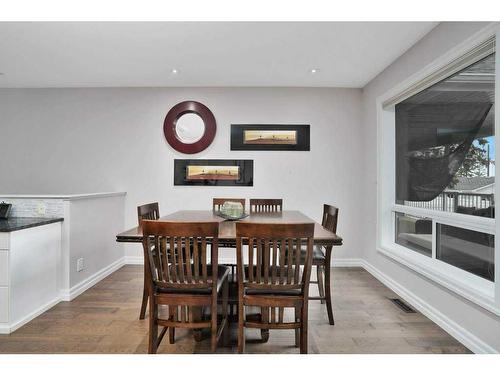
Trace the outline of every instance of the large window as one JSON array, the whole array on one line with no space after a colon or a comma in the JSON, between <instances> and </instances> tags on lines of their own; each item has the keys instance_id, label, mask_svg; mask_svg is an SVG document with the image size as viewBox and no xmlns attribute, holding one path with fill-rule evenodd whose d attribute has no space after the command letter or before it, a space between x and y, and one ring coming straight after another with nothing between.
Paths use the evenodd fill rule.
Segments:
<instances>
[{"instance_id":1,"label":"large window","mask_svg":"<svg viewBox=\"0 0 500 375\"><path fill-rule=\"evenodd\" d=\"M396 163L395 204L490 218L495 217L494 194L495 169L494 116L495 76L495 53L488 56L430 87L406 99L395 106L395 139ZM432 243L436 242L438 250L434 258L494 282L493 235L441 224L435 219L440 230L432 233L432 218L422 218L396 212L396 243L427 256L432 256Z\"/></svg>"},{"instance_id":2,"label":"large window","mask_svg":"<svg viewBox=\"0 0 500 375\"><path fill-rule=\"evenodd\" d=\"M494 134L495 54L492 54L457 73L405 100L396 105L396 203L410 206L494 218L495 152Z\"/></svg>"},{"instance_id":3,"label":"large window","mask_svg":"<svg viewBox=\"0 0 500 375\"><path fill-rule=\"evenodd\" d=\"M452 58L440 68L410 82L407 87L399 91L389 92L380 98L379 119L379 143L378 248L387 255L464 296L500 314L500 278L495 266L499 253L495 246L496 221L495 210L496 141L495 136L495 90L497 86L495 40L490 39L471 47L469 52Z\"/></svg>"}]
</instances>

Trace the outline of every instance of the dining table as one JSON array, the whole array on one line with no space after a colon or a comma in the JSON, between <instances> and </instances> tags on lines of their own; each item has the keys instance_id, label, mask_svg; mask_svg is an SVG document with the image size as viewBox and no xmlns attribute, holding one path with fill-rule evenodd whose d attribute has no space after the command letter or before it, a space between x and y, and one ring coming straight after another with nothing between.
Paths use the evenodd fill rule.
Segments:
<instances>
[{"instance_id":1,"label":"dining table","mask_svg":"<svg viewBox=\"0 0 500 375\"><path fill-rule=\"evenodd\" d=\"M211 210L180 210L159 218L158 221L175 222L219 222L219 249L227 247L236 247L236 222L267 223L294 224L303 224L314 223L314 245L319 245L325 249L326 264L330 264L333 246L342 246L342 237L326 229L320 224L299 211L286 210L274 212L250 212L248 216L238 220L229 220L219 216L217 211ZM122 243L142 243L143 237L141 225L139 225L116 235L116 241ZM327 300L331 298L330 281L330 272L326 269L325 276L325 292ZM327 301L327 311L330 323L331 325L333 321L333 312L331 306L331 301ZM318 297L309 299L320 299Z\"/></svg>"},{"instance_id":2,"label":"dining table","mask_svg":"<svg viewBox=\"0 0 500 375\"><path fill-rule=\"evenodd\" d=\"M300 211L263 212L251 213L246 217L239 220L229 220L219 216L217 212L212 210L180 210L159 218L160 221L175 222L219 222L219 247L223 244L236 246L236 222L267 223L296 224L301 224L314 223L314 244L324 246L327 252L331 252L333 246L338 246L342 245L342 238L338 235L326 229ZM116 241L123 243L139 243L143 241L142 229L139 225L116 235Z\"/></svg>"}]
</instances>

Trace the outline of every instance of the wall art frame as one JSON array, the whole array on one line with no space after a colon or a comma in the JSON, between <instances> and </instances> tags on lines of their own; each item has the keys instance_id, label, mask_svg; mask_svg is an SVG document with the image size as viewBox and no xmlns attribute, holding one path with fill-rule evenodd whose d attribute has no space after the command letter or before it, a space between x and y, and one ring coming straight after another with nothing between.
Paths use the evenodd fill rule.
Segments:
<instances>
[{"instance_id":1,"label":"wall art frame","mask_svg":"<svg viewBox=\"0 0 500 375\"><path fill-rule=\"evenodd\" d=\"M245 160L213 159L174 159L174 186L181 186L253 186L253 160L243 159Z\"/></svg>"},{"instance_id":2,"label":"wall art frame","mask_svg":"<svg viewBox=\"0 0 500 375\"><path fill-rule=\"evenodd\" d=\"M310 125L263 124L231 124L231 151L238 151L243 150L252 151L310 151Z\"/></svg>"}]
</instances>

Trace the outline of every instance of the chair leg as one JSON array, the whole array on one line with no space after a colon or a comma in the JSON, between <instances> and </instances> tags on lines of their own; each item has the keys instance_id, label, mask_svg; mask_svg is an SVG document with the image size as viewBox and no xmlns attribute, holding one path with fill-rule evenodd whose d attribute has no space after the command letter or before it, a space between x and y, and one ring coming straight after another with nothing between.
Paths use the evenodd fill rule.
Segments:
<instances>
[{"instance_id":1,"label":"chair leg","mask_svg":"<svg viewBox=\"0 0 500 375\"><path fill-rule=\"evenodd\" d=\"M146 285L146 271L144 271L144 281L143 292L142 303L140 313L140 320L146 319L145 318L146 310L148 302L149 294Z\"/></svg>"},{"instance_id":2,"label":"chair leg","mask_svg":"<svg viewBox=\"0 0 500 375\"><path fill-rule=\"evenodd\" d=\"M319 295L321 298L325 298L324 279L324 266L322 265L318 265L316 266L317 272L317 277L318 285ZM320 304L324 304L326 300L322 299Z\"/></svg>"},{"instance_id":3,"label":"chair leg","mask_svg":"<svg viewBox=\"0 0 500 375\"><path fill-rule=\"evenodd\" d=\"M211 309L211 352L215 354L217 347L217 333L218 329L217 322L217 301L214 306L214 304L212 304Z\"/></svg>"},{"instance_id":4,"label":"chair leg","mask_svg":"<svg viewBox=\"0 0 500 375\"><path fill-rule=\"evenodd\" d=\"M325 280L326 304L329 322L330 325L334 325L334 321L332 305L331 294L330 278L331 270L330 264L328 258L328 263L325 264Z\"/></svg>"},{"instance_id":5,"label":"chair leg","mask_svg":"<svg viewBox=\"0 0 500 375\"><path fill-rule=\"evenodd\" d=\"M269 308L265 307L261 307L261 319L263 323L268 323L269 315ZM261 338L263 343L266 343L269 339L269 329L261 329Z\"/></svg>"},{"instance_id":6,"label":"chair leg","mask_svg":"<svg viewBox=\"0 0 500 375\"><path fill-rule=\"evenodd\" d=\"M300 344L300 354L307 354L308 352L308 308L307 301L305 301L303 306L302 307L301 315Z\"/></svg>"},{"instance_id":7,"label":"chair leg","mask_svg":"<svg viewBox=\"0 0 500 375\"><path fill-rule=\"evenodd\" d=\"M228 344L229 329L228 308L229 285L229 282L227 279L223 287L222 303L223 321L224 326L222 334L223 342L224 346Z\"/></svg>"},{"instance_id":8,"label":"chair leg","mask_svg":"<svg viewBox=\"0 0 500 375\"><path fill-rule=\"evenodd\" d=\"M148 354L156 354L157 350L158 342L158 326L157 322L158 312L158 306L154 302L152 297L150 297L150 303L149 326L149 333Z\"/></svg>"},{"instance_id":9,"label":"chair leg","mask_svg":"<svg viewBox=\"0 0 500 375\"><path fill-rule=\"evenodd\" d=\"M175 306L169 305L169 314L170 318L172 321L176 320L177 316L177 306ZM169 327L169 342L170 344L174 344L175 342L175 328L173 327Z\"/></svg>"},{"instance_id":10,"label":"chair leg","mask_svg":"<svg viewBox=\"0 0 500 375\"><path fill-rule=\"evenodd\" d=\"M295 347L299 348L300 346L300 329L296 328L295 331ZM300 308L299 306L295 306L295 322L298 322L300 319L301 314L300 312Z\"/></svg>"},{"instance_id":11,"label":"chair leg","mask_svg":"<svg viewBox=\"0 0 500 375\"><path fill-rule=\"evenodd\" d=\"M244 314L244 307L242 303L240 303L238 307L238 352L239 354L243 354L245 349L245 343Z\"/></svg>"},{"instance_id":12,"label":"chair leg","mask_svg":"<svg viewBox=\"0 0 500 375\"><path fill-rule=\"evenodd\" d=\"M201 321L202 317L202 307L194 306L192 308L191 306L192 316L192 321L196 322ZM202 335L202 329L194 329L193 331L193 335L196 342L201 342L203 338Z\"/></svg>"}]
</instances>

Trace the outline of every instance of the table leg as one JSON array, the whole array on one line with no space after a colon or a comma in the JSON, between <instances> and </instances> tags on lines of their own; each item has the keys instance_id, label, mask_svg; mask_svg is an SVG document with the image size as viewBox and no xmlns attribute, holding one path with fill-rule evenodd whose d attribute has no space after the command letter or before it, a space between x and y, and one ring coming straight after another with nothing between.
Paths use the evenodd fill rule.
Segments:
<instances>
[{"instance_id":1,"label":"table leg","mask_svg":"<svg viewBox=\"0 0 500 375\"><path fill-rule=\"evenodd\" d=\"M332 245L326 246L325 269L325 285L326 303L329 322L330 325L334 325L334 320L332 307L331 294L331 283L330 279L331 269L331 261Z\"/></svg>"}]
</instances>

